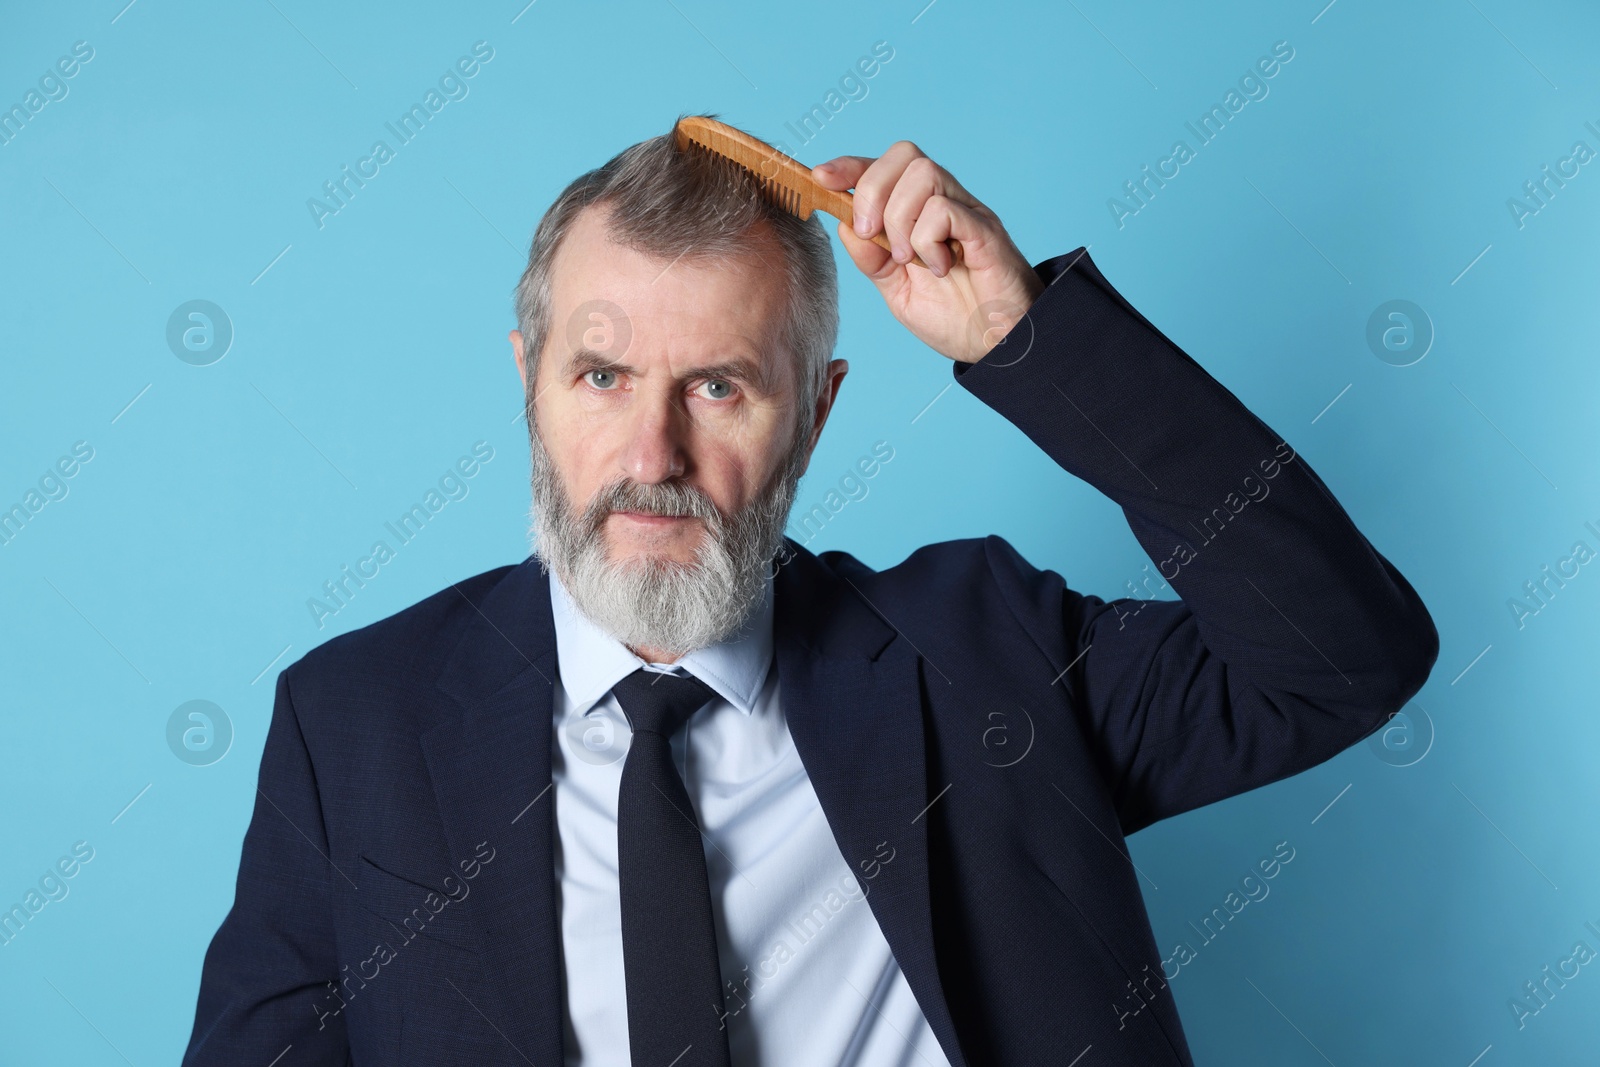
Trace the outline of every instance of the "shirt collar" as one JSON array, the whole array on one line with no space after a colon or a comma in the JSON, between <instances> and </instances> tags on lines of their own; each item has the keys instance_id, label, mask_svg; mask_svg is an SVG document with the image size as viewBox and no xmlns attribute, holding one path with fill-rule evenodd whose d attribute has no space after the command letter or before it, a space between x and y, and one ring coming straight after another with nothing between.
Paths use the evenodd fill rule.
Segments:
<instances>
[{"instance_id":1,"label":"shirt collar","mask_svg":"<svg viewBox=\"0 0 1600 1067\"><path fill-rule=\"evenodd\" d=\"M648 664L581 612L553 570L548 573L560 677L577 716L585 714L622 679ZM721 642L686 654L672 666L684 668L745 714L751 714L764 685L772 661L774 584L770 574L766 580L761 602L737 634Z\"/></svg>"}]
</instances>

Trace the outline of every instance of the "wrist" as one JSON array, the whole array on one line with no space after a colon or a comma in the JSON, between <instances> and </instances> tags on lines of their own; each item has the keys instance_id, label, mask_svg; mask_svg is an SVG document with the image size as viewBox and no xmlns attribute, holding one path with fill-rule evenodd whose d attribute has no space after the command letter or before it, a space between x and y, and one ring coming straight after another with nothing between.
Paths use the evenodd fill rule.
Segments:
<instances>
[{"instance_id":1,"label":"wrist","mask_svg":"<svg viewBox=\"0 0 1600 1067\"><path fill-rule=\"evenodd\" d=\"M969 365L976 364L997 348L1003 347L1005 341L1029 315L1034 304L1047 288L1048 284L1036 269L1030 268L1020 280L1020 297L1016 299L993 300L984 302L973 314L974 325L982 340L981 351L970 359L958 360Z\"/></svg>"}]
</instances>

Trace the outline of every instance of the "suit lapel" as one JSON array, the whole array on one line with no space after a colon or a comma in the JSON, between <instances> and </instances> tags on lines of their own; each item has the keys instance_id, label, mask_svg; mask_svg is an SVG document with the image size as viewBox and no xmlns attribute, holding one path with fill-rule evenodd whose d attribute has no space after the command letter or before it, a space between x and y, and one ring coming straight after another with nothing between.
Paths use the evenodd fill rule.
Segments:
<instances>
[{"instance_id":1,"label":"suit lapel","mask_svg":"<svg viewBox=\"0 0 1600 1067\"><path fill-rule=\"evenodd\" d=\"M784 713L794 742L844 858L861 882L874 915L932 1029L953 1067L965 1067L937 970L931 916L925 810L938 794L930 795L927 781L919 655L868 603L852 583L833 572L807 550L786 539L790 556L778 571L775 590L775 647Z\"/></svg>"},{"instance_id":2,"label":"suit lapel","mask_svg":"<svg viewBox=\"0 0 1600 1067\"><path fill-rule=\"evenodd\" d=\"M421 741L452 857L458 860L492 848L494 858L477 873L468 902L483 935L485 962L496 1004L476 1004L527 1062L559 1065L563 1057L561 944L553 866L554 803L550 792L553 681L557 662L548 580L532 557L509 572L474 607L472 619L441 673L438 685L455 703L441 720L422 734Z\"/></svg>"}]
</instances>

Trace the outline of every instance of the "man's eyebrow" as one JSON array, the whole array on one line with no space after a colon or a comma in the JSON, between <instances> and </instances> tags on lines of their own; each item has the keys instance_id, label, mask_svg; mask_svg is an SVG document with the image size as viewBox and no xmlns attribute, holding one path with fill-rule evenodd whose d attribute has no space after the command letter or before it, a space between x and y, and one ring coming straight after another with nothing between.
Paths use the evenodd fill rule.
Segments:
<instances>
[{"instance_id":1,"label":"man's eyebrow","mask_svg":"<svg viewBox=\"0 0 1600 1067\"><path fill-rule=\"evenodd\" d=\"M744 357L732 357L692 367L678 376L683 381L705 378L729 378L749 383L764 392L772 392L769 371L760 361ZM607 370L622 374L635 374L638 370L605 353L580 347L571 353L567 363L567 374L586 373L593 370Z\"/></svg>"},{"instance_id":2,"label":"man's eyebrow","mask_svg":"<svg viewBox=\"0 0 1600 1067\"><path fill-rule=\"evenodd\" d=\"M635 369L622 363L606 354L585 348L579 348L571 353L567 361L567 373L570 374L598 369L609 370L624 374L634 374Z\"/></svg>"},{"instance_id":3,"label":"man's eyebrow","mask_svg":"<svg viewBox=\"0 0 1600 1067\"><path fill-rule=\"evenodd\" d=\"M684 375L685 379L702 378L728 378L748 382L767 392L769 382L769 370L758 361L743 357L734 357L694 368Z\"/></svg>"}]
</instances>

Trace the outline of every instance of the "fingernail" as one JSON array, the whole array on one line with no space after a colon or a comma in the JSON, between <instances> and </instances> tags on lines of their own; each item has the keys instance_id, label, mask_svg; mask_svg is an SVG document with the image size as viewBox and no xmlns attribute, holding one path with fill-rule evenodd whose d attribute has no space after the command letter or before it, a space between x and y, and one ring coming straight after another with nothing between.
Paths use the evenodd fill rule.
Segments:
<instances>
[{"instance_id":1,"label":"fingernail","mask_svg":"<svg viewBox=\"0 0 1600 1067\"><path fill-rule=\"evenodd\" d=\"M869 220L863 215L857 215L854 221L855 229L859 236L865 237L869 234L870 230Z\"/></svg>"}]
</instances>

